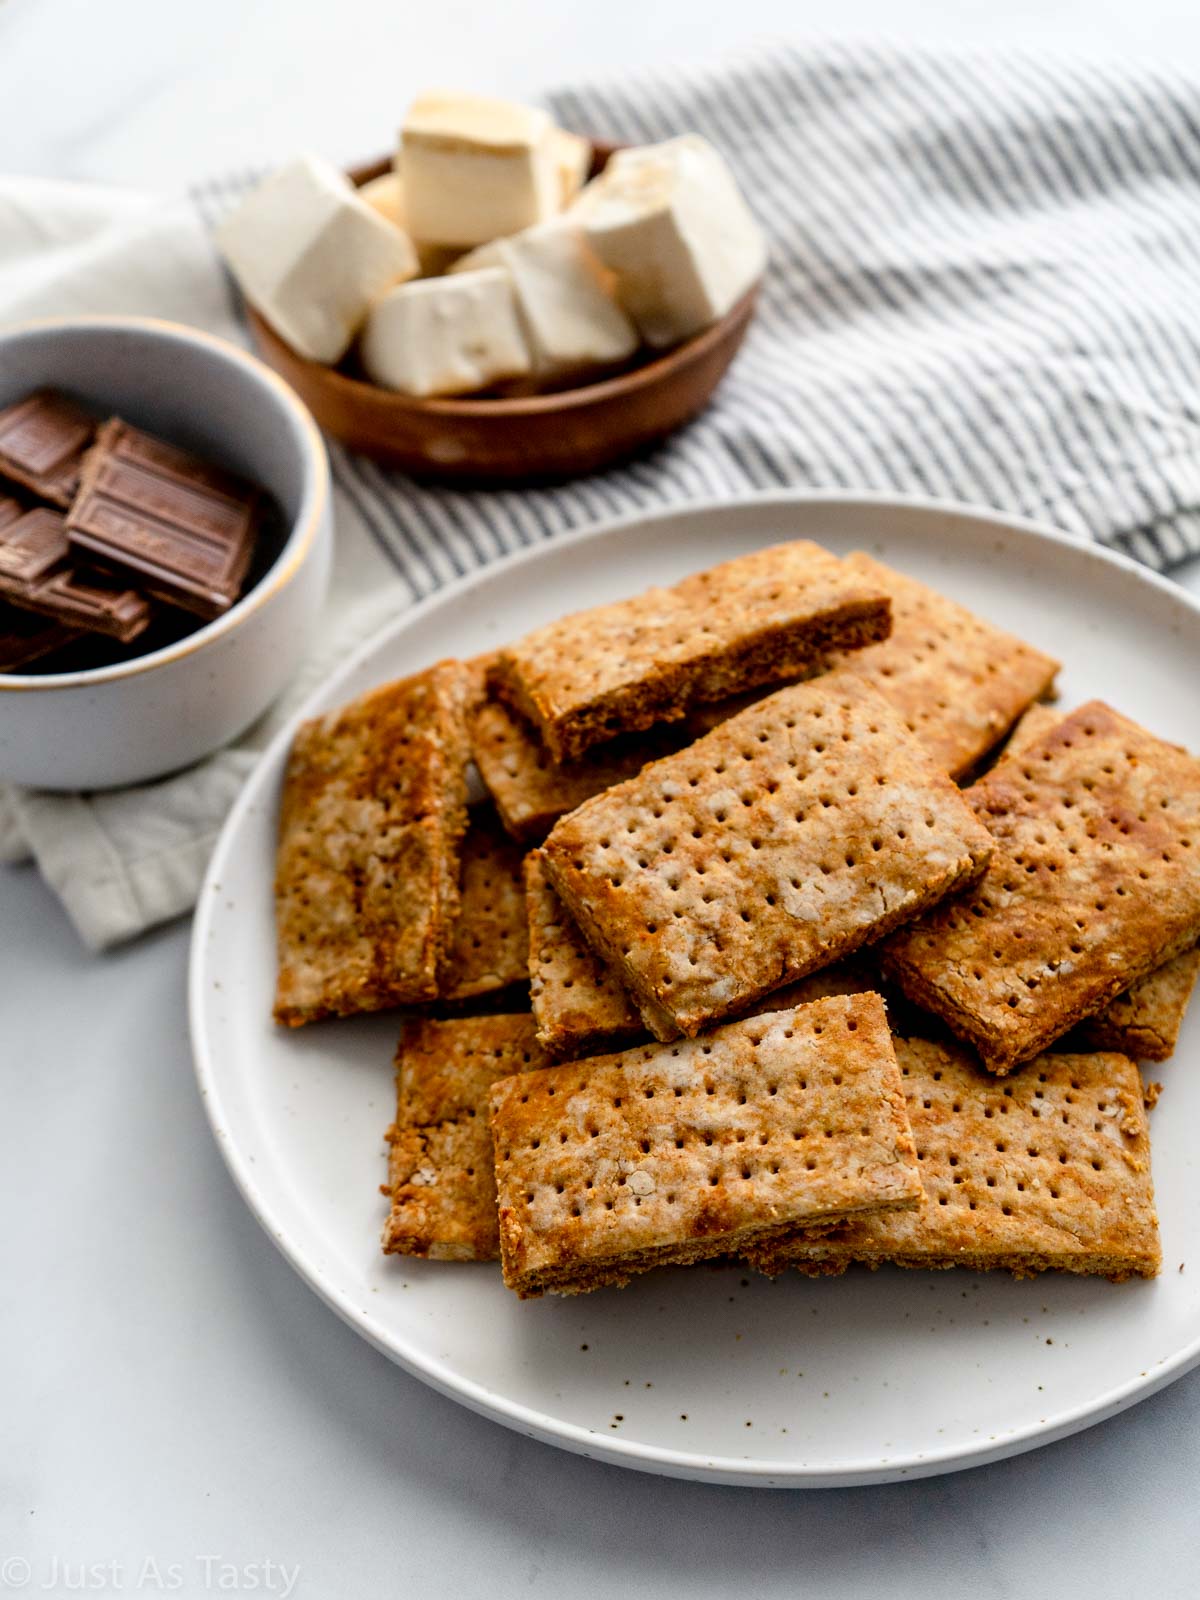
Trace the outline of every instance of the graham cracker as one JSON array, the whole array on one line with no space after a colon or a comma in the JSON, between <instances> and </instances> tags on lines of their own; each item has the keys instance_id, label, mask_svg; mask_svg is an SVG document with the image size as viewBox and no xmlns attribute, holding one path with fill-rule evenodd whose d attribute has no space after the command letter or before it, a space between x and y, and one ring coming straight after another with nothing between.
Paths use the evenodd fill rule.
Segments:
<instances>
[{"instance_id":1,"label":"graham cracker","mask_svg":"<svg viewBox=\"0 0 1200 1600\"><path fill-rule=\"evenodd\" d=\"M846 563L865 582L890 594L894 627L888 639L851 655L833 653L826 664L829 670L853 673L874 686L897 711L908 730L920 739L938 766L957 778L970 771L1001 738L1029 705L1050 691L1060 664L1056 660L988 622L929 587L860 551L847 556Z\"/></svg>"},{"instance_id":2,"label":"graham cracker","mask_svg":"<svg viewBox=\"0 0 1200 1600\"><path fill-rule=\"evenodd\" d=\"M407 1022L396 1054L398 1113L386 1136L390 1145L388 1184L382 1187L392 1204L382 1237L383 1251L444 1260L492 1260L499 1255L494 1159L489 1124L488 1092L498 1079L538 1068L544 1061L533 1037L532 1019L527 1015L493 1015L437 1021L417 1017Z\"/></svg>"},{"instance_id":3,"label":"graham cracker","mask_svg":"<svg viewBox=\"0 0 1200 1600\"><path fill-rule=\"evenodd\" d=\"M1089 703L1058 722L1041 739L1004 758L965 794L996 844L988 872L970 892L894 935L880 951L883 967L913 1002L941 1017L957 1035L975 1046L989 1070L1002 1074L1033 1056L1167 961L1195 944L1200 933L1200 763L1098 702Z\"/></svg>"},{"instance_id":4,"label":"graham cracker","mask_svg":"<svg viewBox=\"0 0 1200 1600\"><path fill-rule=\"evenodd\" d=\"M478 704L471 718L472 753L477 767L509 833L525 843L540 843L556 820L600 792L639 773L645 765L687 745L768 693L758 689L717 702L691 707L681 720L608 741L574 761L559 765L551 757L534 727L510 707L495 698Z\"/></svg>"},{"instance_id":5,"label":"graham cracker","mask_svg":"<svg viewBox=\"0 0 1200 1600\"><path fill-rule=\"evenodd\" d=\"M648 762L678 747L680 739L663 730L646 731L603 745L596 752L561 766L555 763L533 727L522 716L500 700L483 700L471 718L472 751L477 769L498 810L504 825L515 839L528 843L539 842L557 819L596 794L636 774Z\"/></svg>"},{"instance_id":6,"label":"graham cracker","mask_svg":"<svg viewBox=\"0 0 1200 1600\"><path fill-rule=\"evenodd\" d=\"M451 1000L471 998L528 981L528 939L521 849L502 828L492 806L474 808L462 846L460 904L440 985L440 997Z\"/></svg>"},{"instance_id":7,"label":"graham cracker","mask_svg":"<svg viewBox=\"0 0 1200 1600\"><path fill-rule=\"evenodd\" d=\"M1044 736L1064 719L1067 713L1052 704L1033 704L1027 708L1013 726L1003 753L1007 756L1018 755L1028 748L1039 743Z\"/></svg>"},{"instance_id":8,"label":"graham cracker","mask_svg":"<svg viewBox=\"0 0 1200 1600\"><path fill-rule=\"evenodd\" d=\"M469 713L474 711L487 694L487 681L496 663L497 653L494 649L469 658L464 663L467 676L467 687L466 691Z\"/></svg>"},{"instance_id":9,"label":"graham cracker","mask_svg":"<svg viewBox=\"0 0 1200 1600\"><path fill-rule=\"evenodd\" d=\"M1132 1275L1155 1276L1162 1266L1141 1080L1134 1062L1119 1054L1044 1054L1004 1085L984 1075L964 1050L917 1039L896 1039L895 1045L924 1186L921 1208L854 1220L816 1240L783 1240L746 1251L750 1263L772 1275L792 1265L809 1274L841 1273L853 1262L923 1268L1000 1269L1022 1277L1049 1270L1102 1275L1117 1281Z\"/></svg>"},{"instance_id":10,"label":"graham cracker","mask_svg":"<svg viewBox=\"0 0 1200 1600\"><path fill-rule=\"evenodd\" d=\"M469 755L464 710L465 672L460 663L448 660L410 678L382 686L346 706L300 726L290 754L283 787L275 888L279 967L275 1019L292 1027L324 1018L435 998L458 902L458 843L466 827L466 768Z\"/></svg>"},{"instance_id":11,"label":"graham cracker","mask_svg":"<svg viewBox=\"0 0 1200 1600\"><path fill-rule=\"evenodd\" d=\"M692 703L719 700L761 684L802 676L833 649L855 649L887 637L891 625L889 596L837 558L808 540L766 548L689 577L670 589L652 589L631 599L571 615L541 627L501 652L492 679L496 691L535 725L554 762L575 760L594 744L681 717Z\"/></svg>"},{"instance_id":12,"label":"graham cracker","mask_svg":"<svg viewBox=\"0 0 1200 1600\"><path fill-rule=\"evenodd\" d=\"M720 1018L745 1012L761 996L852 953L980 875L991 853L991 839L954 786L876 692L854 679L825 678L779 691L731 719L688 748L586 803L556 824L542 850L547 873L592 948L612 965L657 1038L694 1033Z\"/></svg>"},{"instance_id":13,"label":"graham cracker","mask_svg":"<svg viewBox=\"0 0 1200 1600\"><path fill-rule=\"evenodd\" d=\"M1141 1060L1160 1062L1172 1057L1186 1010L1200 972L1200 948L1194 947L1149 973L1097 1014L1083 1022L1075 1031L1081 1047L1122 1053ZM1006 754L1015 756L1063 720L1064 713L1048 706L1034 705L1020 719L1006 747Z\"/></svg>"},{"instance_id":14,"label":"graham cracker","mask_svg":"<svg viewBox=\"0 0 1200 1600\"><path fill-rule=\"evenodd\" d=\"M537 852L530 853L525 865L529 921L531 996L539 1043L554 1060L576 1059L644 1040L649 1033L634 1002L627 996L616 973L591 950L549 882ZM868 972L849 961L818 971L769 995L756 1004L758 1010L786 1009L832 995L878 991L878 981Z\"/></svg>"},{"instance_id":15,"label":"graham cracker","mask_svg":"<svg viewBox=\"0 0 1200 1600\"><path fill-rule=\"evenodd\" d=\"M1195 946L1159 967L1133 985L1099 1013L1083 1022L1076 1031L1079 1042L1090 1049L1120 1052L1140 1060L1162 1062L1173 1056L1186 1010L1200 973L1200 949Z\"/></svg>"},{"instance_id":16,"label":"graham cracker","mask_svg":"<svg viewBox=\"0 0 1200 1600\"><path fill-rule=\"evenodd\" d=\"M922 1190L883 1006L877 995L832 998L728 1025L699 1041L637 1049L504 1079L491 1090L504 1281L524 1299L549 1291L567 1295L625 1281L649 1267L707 1259L787 1230L825 1225L847 1216L918 1203Z\"/></svg>"},{"instance_id":17,"label":"graham cracker","mask_svg":"<svg viewBox=\"0 0 1200 1600\"><path fill-rule=\"evenodd\" d=\"M532 1006L538 1042L551 1058L560 1060L610 1051L645 1037L647 1031L636 1006L629 999L612 969L587 945L546 876L539 854L533 851L525 861L525 882L528 919L528 958Z\"/></svg>"}]
</instances>

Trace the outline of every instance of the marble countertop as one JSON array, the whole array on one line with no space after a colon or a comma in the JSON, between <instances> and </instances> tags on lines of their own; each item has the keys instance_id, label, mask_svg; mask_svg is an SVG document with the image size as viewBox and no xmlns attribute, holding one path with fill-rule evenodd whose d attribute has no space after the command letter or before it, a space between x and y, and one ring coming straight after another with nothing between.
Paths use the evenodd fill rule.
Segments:
<instances>
[{"instance_id":1,"label":"marble countertop","mask_svg":"<svg viewBox=\"0 0 1200 1600\"><path fill-rule=\"evenodd\" d=\"M945 1597L1119 1596L1149 1585L1163 1598L1195 1596L1200 1565L1200 1372L1089 1432L1001 1464L924 1482L849 1491L761 1493L662 1480L559 1453L472 1415L387 1363L314 1298L268 1241L234 1190L207 1128L191 1075L184 999L188 928L181 923L100 960L87 955L35 873L0 869L0 1192L4 1292L0 1296L0 1593L288 1593L319 1600L344 1594L586 1596L601 1589L646 1600L683 1596ZM562 78L714 53L787 28L829 26L824 11L789 0L614 0L590 11L536 0L400 8L383 0L210 0L202 8L142 0L0 0L0 145L6 171L162 188L307 147L345 158L382 148L408 94L438 80L518 94ZM886 0L842 0L841 30L1157 54L1200 68L1200 18L1165 0L1016 0L1006 8L911 0L902 19Z\"/></svg>"}]
</instances>

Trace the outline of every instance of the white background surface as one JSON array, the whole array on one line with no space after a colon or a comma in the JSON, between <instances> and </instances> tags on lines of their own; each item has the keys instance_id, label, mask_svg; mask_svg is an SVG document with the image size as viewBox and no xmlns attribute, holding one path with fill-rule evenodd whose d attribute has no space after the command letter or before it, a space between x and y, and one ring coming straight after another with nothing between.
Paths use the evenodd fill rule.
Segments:
<instances>
[{"instance_id":1,"label":"white background surface","mask_svg":"<svg viewBox=\"0 0 1200 1600\"><path fill-rule=\"evenodd\" d=\"M1023 1458L955 1477L877 1490L770 1494L666 1482L571 1458L484 1422L421 1387L347 1331L294 1276L245 1211L210 1140L191 1078L183 1004L187 927L178 925L101 961L87 956L36 876L0 868L0 1591L38 1593L132 1593L283 1592L278 1567L301 1568L291 1592L305 1599L371 1595L702 1596L1024 1596L1195 1595L1200 1564L1200 1374L1088 1433ZM381 148L412 90L439 81L516 93L572 76L714 53L784 29L831 27L828 8L772 0L615 0L587 9L566 1L210 0L0 0L0 165L6 171L163 187L307 146L344 158ZM841 0L835 26L931 40L1005 41L1161 56L1200 72L1200 16L1175 0L1029 0L1002 8L960 0Z\"/></svg>"}]
</instances>

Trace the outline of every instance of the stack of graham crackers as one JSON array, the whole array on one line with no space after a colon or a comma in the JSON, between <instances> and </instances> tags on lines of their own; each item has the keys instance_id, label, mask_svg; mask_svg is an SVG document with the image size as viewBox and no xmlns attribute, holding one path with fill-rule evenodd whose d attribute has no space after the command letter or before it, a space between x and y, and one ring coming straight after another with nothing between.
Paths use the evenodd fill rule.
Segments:
<instances>
[{"instance_id":1,"label":"stack of graham crackers","mask_svg":"<svg viewBox=\"0 0 1200 1600\"><path fill-rule=\"evenodd\" d=\"M288 1025L404 1005L383 1249L438 1260L500 1259L505 1282L522 1297L620 1284L649 1267L737 1254L767 1272L841 1273L852 1263L1154 1276L1161 1264L1143 1086L1136 1060L1170 1056L1200 961L1200 762L1096 701L1067 714L1046 706L1058 663L878 560L799 542L760 550L664 588L561 619L479 662L445 661L300 728L284 784L277 879L280 968L275 1017ZM467 807L472 760L491 800Z\"/></svg>"}]
</instances>

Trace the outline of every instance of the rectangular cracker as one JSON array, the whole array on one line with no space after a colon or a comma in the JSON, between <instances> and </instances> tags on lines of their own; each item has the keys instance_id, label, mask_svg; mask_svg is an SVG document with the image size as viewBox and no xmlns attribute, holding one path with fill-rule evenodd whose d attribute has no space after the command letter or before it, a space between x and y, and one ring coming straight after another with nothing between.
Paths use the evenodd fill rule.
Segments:
<instances>
[{"instance_id":1,"label":"rectangular cracker","mask_svg":"<svg viewBox=\"0 0 1200 1600\"><path fill-rule=\"evenodd\" d=\"M767 694L768 690L755 690L707 705L693 706L680 721L611 740L571 763L555 764L533 726L509 706L497 699L483 700L476 707L471 719L472 753L481 778L493 798L506 828L515 838L528 843L540 842L558 818L602 791L639 773L646 764L679 750Z\"/></svg>"},{"instance_id":2,"label":"rectangular cracker","mask_svg":"<svg viewBox=\"0 0 1200 1600\"><path fill-rule=\"evenodd\" d=\"M548 875L591 946L614 967L657 1038L694 1033L710 1022L748 1010L757 998L853 952L980 875L991 852L991 839L954 786L880 697L857 680L825 678L779 691L731 719L688 748L586 803L556 824L542 850Z\"/></svg>"},{"instance_id":3,"label":"rectangular cracker","mask_svg":"<svg viewBox=\"0 0 1200 1600\"><path fill-rule=\"evenodd\" d=\"M290 754L283 786L275 888L279 970L274 1013L277 1021L293 1027L324 1018L435 998L458 902L458 845L466 826L466 769L469 756L464 707L466 673L459 662L445 661L411 678L382 686L346 706L300 726Z\"/></svg>"},{"instance_id":4,"label":"rectangular cracker","mask_svg":"<svg viewBox=\"0 0 1200 1600\"><path fill-rule=\"evenodd\" d=\"M386 1136L390 1146L388 1183L381 1188L392 1204L381 1238L384 1252L446 1260L493 1260L499 1255L494 1157L489 1126L489 1090L498 1079L539 1068L544 1060L535 1042L529 1015L491 1015L438 1021L418 1017L407 1022L396 1055L398 1113Z\"/></svg>"},{"instance_id":5,"label":"rectangular cracker","mask_svg":"<svg viewBox=\"0 0 1200 1600\"><path fill-rule=\"evenodd\" d=\"M1195 946L1159 967L1133 985L1099 1013L1081 1023L1075 1035L1082 1046L1093 1050L1116 1051L1143 1061L1164 1062L1175 1052L1182 1023L1200 972L1200 948Z\"/></svg>"},{"instance_id":6,"label":"rectangular cracker","mask_svg":"<svg viewBox=\"0 0 1200 1600\"><path fill-rule=\"evenodd\" d=\"M461 850L461 879L459 913L453 925L450 946L440 983L441 998L457 1001L497 991L528 980L528 938L521 847L507 835L490 805L473 809Z\"/></svg>"},{"instance_id":7,"label":"rectangular cracker","mask_svg":"<svg viewBox=\"0 0 1200 1600\"><path fill-rule=\"evenodd\" d=\"M995 840L995 850L986 875L968 894L895 934L880 951L883 967L912 1001L939 1016L957 1035L975 1046L989 1070L1002 1074L1042 1051L1077 1023L1097 1013L1136 982L1198 941L1200 934L1200 762L1096 701L1060 720L1042 738L1004 759L964 794Z\"/></svg>"},{"instance_id":8,"label":"rectangular cracker","mask_svg":"<svg viewBox=\"0 0 1200 1600\"><path fill-rule=\"evenodd\" d=\"M1003 736L1028 706L1051 690L1060 664L1056 660L988 622L929 587L860 551L847 556L846 563L863 581L890 594L894 627L888 639L851 655L831 654L827 669L852 673L879 690L941 768L958 778L970 771Z\"/></svg>"},{"instance_id":9,"label":"rectangular cracker","mask_svg":"<svg viewBox=\"0 0 1200 1600\"><path fill-rule=\"evenodd\" d=\"M1154 1276L1162 1267L1142 1085L1135 1063L1120 1054L1045 1054L1004 1085L984 1075L964 1050L917 1039L896 1039L895 1046L924 1185L924 1200L920 1209L852 1221L817 1240L784 1240L747 1251L750 1263L773 1275L791 1265L809 1274L841 1273L853 1262L923 1268L1000 1269L1022 1277L1049 1270L1102 1275L1118 1280L1134 1275Z\"/></svg>"},{"instance_id":10,"label":"rectangular cracker","mask_svg":"<svg viewBox=\"0 0 1200 1600\"><path fill-rule=\"evenodd\" d=\"M815 543L798 541L763 549L686 578L671 589L652 589L631 599L573 614L537 629L501 652L492 677L497 692L535 725L554 762L572 761L598 743L680 717L692 703L718 700L761 684L799 677L833 649L855 649L887 637L891 625L889 596Z\"/></svg>"},{"instance_id":11,"label":"rectangular cracker","mask_svg":"<svg viewBox=\"0 0 1200 1600\"><path fill-rule=\"evenodd\" d=\"M649 1033L634 1002L627 996L614 970L592 951L546 877L539 853L531 852L525 864L529 920L531 996L539 1043L554 1060L576 1059L644 1040ZM771 994L756 1004L758 1010L786 1009L832 995L878 991L878 983L871 974L849 961L814 973Z\"/></svg>"},{"instance_id":12,"label":"rectangular cracker","mask_svg":"<svg viewBox=\"0 0 1200 1600\"><path fill-rule=\"evenodd\" d=\"M491 1091L504 1282L521 1297L584 1292L656 1266L711 1258L786 1230L826 1225L842 1217L918 1203L922 1188L882 1002L876 995L842 996L728 1025L699 1041L641 1048L501 1080Z\"/></svg>"},{"instance_id":13,"label":"rectangular cracker","mask_svg":"<svg viewBox=\"0 0 1200 1600\"><path fill-rule=\"evenodd\" d=\"M471 739L474 761L508 831L521 842L539 843L557 819L596 794L638 773L644 765L678 747L680 737L671 738L675 729L643 732L600 746L596 752L561 766L554 762L532 725L503 701L488 699L478 706L471 720Z\"/></svg>"},{"instance_id":14,"label":"rectangular cracker","mask_svg":"<svg viewBox=\"0 0 1200 1600\"><path fill-rule=\"evenodd\" d=\"M1053 704L1034 704L1027 708L1013 726L1003 752L1004 756L1015 756L1037 743L1052 729L1062 722L1068 713Z\"/></svg>"},{"instance_id":15,"label":"rectangular cracker","mask_svg":"<svg viewBox=\"0 0 1200 1600\"><path fill-rule=\"evenodd\" d=\"M838 651L810 664L809 670L852 672L882 693L938 764L957 779L972 770L1031 703L1051 690L1060 663L935 591L860 551L845 558L845 565L892 597L892 631L887 639L852 652ZM530 723L500 701L490 699L477 710L472 729L473 754L482 776L514 837L539 842L557 819L601 791L635 775L647 763L674 751L745 707L745 696L706 707L706 726L693 714L680 729L668 728L615 740L574 762L557 765Z\"/></svg>"},{"instance_id":16,"label":"rectangular cracker","mask_svg":"<svg viewBox=\"0 0 1200 1600\"><path fill-rule=\"evenodd\" d=\"M1186 1010L1200 972L1200 947L1194 947L1149 973L1097 1014L1083 1022L1075 1032L1081 1048L1119 1052L1141 1060L1160 1062L1172 1057ZM1050 706L1034 705L1019 720L1006 747L1006 754L1017 755L1064 719L1064 713Z\"/></svg>"},{"instance_id":17,"label":"rectangular cracker","mask_svg":"<svg viewBox=\"0 0 1200 1600\"><path fill-rule=\"evenodd\" d=\"M538 852L529 854L524 866L528 923L528 967L531 984L531 1001L539 1045L555 1060L571 1059L617 1049L647 1036L639 1011L626 994L616 973L588 946L549 881Z\"/></svg>"}]
</instances>

